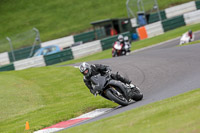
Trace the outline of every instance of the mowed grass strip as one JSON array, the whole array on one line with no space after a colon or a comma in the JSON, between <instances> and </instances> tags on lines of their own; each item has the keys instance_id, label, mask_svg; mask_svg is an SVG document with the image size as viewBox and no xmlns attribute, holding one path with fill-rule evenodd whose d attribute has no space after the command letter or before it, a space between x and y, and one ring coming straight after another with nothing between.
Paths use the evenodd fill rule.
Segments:
<instances>
[{"instance_id":1,"label":"mowed grass strip","mask_svg":"<svg viewBox=\"0 0 200 133\"><path fill-rule=\"evenodd\" d=\"M199 104L200 98L200 88L195 90L191 91L171 98L147 105L125 112L108 118L91 123L72 128L63 131L60 133L109 133L113 132L120 133L173 133L200 133L200 102Z\"/></svg>"},{"instance_id":2,"label":"mowed grass strip","mask_svg":"<svg viewBox=\"0 0 200 133\"><path fill-rule=\"evenodd\" d=\"M0 74L0 84L1 82L0 91L0 132L19 133L25 132L25 124L27 120L30 125L30 130L27 132L32 132L52 125L57 123L61 121L68 120L82 114L98 108L108 108L117 106L117 104L100 97L94 97L89 91L86 87L83 82L83 78L78 69L71 67L43 67L39 68L33 68L25 70L20 71L2 72Z\"/></svg>"},{"instance_id":3,"label":"mowed grass strip","mask_svg":"<svg viewBox=\"0 0 200 133\"><path fill-rule=\"evenodd\" d=\"M133 51L139 49L149 46L153 45L169 40L180 36L184 33L188 31L190 29L194 32L200 30L200 23L198 24L186 26L181 27L167 32L161 35L150 38L147 39L134 42L132 44L131 50ZM80 62L89 61L99 60L101 59L112 58L111 49L107 49L107 50L91 55L77 59L64 62L55 65L63 65L72 64Z\"/></svg>"},{"instance_id":4,"label":"mowed grass strip","mask_svg":"<svg viewBox=\"0 0 200 133\"><path fill-rule=\"evenodd\" d=\"M195 44L200 44L200 40L195 40L197 41L194 41L180 45L177 46L182 46Z\"/></svg>"}]
</instances>

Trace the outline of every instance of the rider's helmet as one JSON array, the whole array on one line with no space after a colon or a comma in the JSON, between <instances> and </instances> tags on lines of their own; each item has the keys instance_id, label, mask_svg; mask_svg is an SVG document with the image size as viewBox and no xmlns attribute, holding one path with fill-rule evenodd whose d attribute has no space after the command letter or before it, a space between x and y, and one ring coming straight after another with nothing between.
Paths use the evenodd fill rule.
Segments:
<instances>
[{"instance_id":1,"label":"rider's helmet","mask_svg":"<svg viewBox=\"0 0 200 133\"><path fill-rule=\"evenodd\" d=\"M123 35L119 35L118 38L118 40L121 44L124 40Z\"/></svg>"},{"instance_id":2,"label":"rider's helmet","mask_svg":"<svg viewBox=\"0 0 200 133\"><path fill-rule=\"evenodd\" d=\"M190 36L192 34L192 30L189 30L188 33Z\"/></svg>"},{"instance_id":3,"label":"rider's helmet","mask_svg":"<svg viewBox=\"0 0 200 133\"><path fill-rule=\"evenodd\" d=\"M91 74L91 69L90 64L89 64L85 62L83 62L79 67L80 72L86 77L89 77Z\"/></svg>"},{"instance_id":4,"label":"rider's helmet","mask_svg":"<svg viewBox=\"0 0 200 133\"><path fill-rule=\"evenodd\" d=\"M125 36L124 39L125 42L128 42L129 40L128 36Z\"/></svg>"}]
</instances>

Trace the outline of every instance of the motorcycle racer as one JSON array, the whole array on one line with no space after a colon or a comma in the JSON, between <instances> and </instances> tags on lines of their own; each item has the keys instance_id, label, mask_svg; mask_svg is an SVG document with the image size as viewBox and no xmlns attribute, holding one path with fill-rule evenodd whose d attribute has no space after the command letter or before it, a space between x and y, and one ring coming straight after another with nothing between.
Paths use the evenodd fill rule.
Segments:
<instances>
[{"instance_id":1,"label":"motorcycle racer","mask_svg":"<svg viewBox=\"0 0 200 133\"><path fill-rule=\"evenodd\" d=\"M125 36L124 39L124 43L125 47L124 45L126 52L132 52L130 50L131 46L128 36Z\"/></svg>"},{"instance_id":2,"label":"motorcycle racer","mask_svg":"<svg viewBox=\"0 0 200 133\"><path fill-rule=\"evenodd\" d=\"M92 75L93 76L99 74L103 75L102 76L109 72L110 74L111 70L110 67L105 65L99 64L93 64L91 65L85 62L83 62L79 67L80 72L84 75L84 79L83 79L85 84L89 89L92 94L95 95L96 93L92 86L90 79ZM131 81L125 78L118 74L118 72L115 74L111 73L111 78L115 80L118 80L124 83L126 85L125 89L126 88L129 99L130 98L134 96L134 91L133 91L136 86L132 84L131 85Z\"/></svg>"}]
</instances>

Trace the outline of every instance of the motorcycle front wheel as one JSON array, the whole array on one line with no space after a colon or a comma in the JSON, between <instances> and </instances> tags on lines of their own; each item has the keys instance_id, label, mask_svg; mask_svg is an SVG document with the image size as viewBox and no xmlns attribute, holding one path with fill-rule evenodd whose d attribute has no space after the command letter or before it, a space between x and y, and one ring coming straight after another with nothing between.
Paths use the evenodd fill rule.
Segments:
<instances>
[{"instance_id":1,"label":"motorcycle front wheel","mask_svg":"<svg viewBox=\"0 0 200 133\"><path fill-rule=\"evenodd\" d=\"M116 57L117 55L117 51L115 50L113 51L112 52L112 57Z\"/></svg>"},{"instance_id":2,"label":"motorcycle front wheel","mask_svg":"<svg viewBox=\"0 0 200 133\"><path fill-rule=\"evenodd\" d=\"M123 95L119 95L121 94L115 90L114 90L110 88L105 91L107 92L105 92L107 97L112 101L114 101L114 102L123 106L125 106L129 105L129 101L125 98L124 99Z\"/></svg>"}]
</instances>

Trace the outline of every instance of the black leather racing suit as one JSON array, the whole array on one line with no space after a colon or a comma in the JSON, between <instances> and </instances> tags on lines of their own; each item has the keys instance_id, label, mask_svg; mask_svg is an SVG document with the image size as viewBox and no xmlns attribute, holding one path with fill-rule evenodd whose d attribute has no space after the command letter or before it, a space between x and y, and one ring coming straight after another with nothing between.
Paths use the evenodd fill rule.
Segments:
<instances>
[{"instance_id":1,"label":"black leather racing suit","mask_svg":"<svg viewBox=\"0 0 200 133\"><path fill-rule=\"evenodd\" d=\"M91 73L89 77L85 77L84 75L84 82L85 84L89 89L92 94L95 94L95 92L92 87L90 79L90 77L95 75L99 74L103 75L106 74L106 71L110 71L111 69L110 70L109 66L104 65L100 64L93 64L95 65L90 65L91 69ZM111 77L112 79L121 81L121 82L129 84L131 83L131 81L123 77L117 73L118 74L113 74L112 72Z\"/></svg>"}]
</instances>

